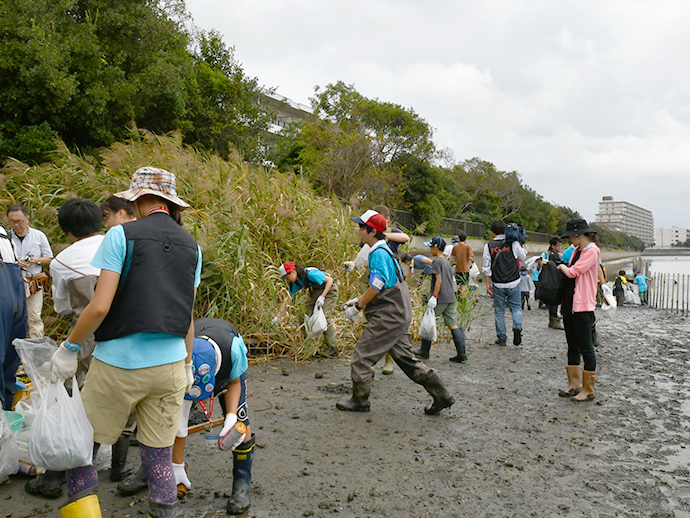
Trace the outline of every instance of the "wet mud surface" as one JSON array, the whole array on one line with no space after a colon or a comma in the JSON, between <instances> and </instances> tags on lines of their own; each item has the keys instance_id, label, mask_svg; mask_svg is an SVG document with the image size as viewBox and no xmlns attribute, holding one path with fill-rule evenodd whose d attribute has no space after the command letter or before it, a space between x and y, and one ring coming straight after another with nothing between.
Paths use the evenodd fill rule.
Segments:
<instances>
[{"instance_id":1,"label":"wet mud surface","mask_svg":"<svg viewBox=\"0 0 690 518\"><path fill-rule=\"evenodd\" d=\"M457 400L455 406L436 417L424 415L423 408L431 400L424 390L407 379L397 367L392 376L382 376L378 365L368 413L340 413L334 403L350 394L349 362L347 358L297 364L287 359L251 365L249 370L250 414L256 437L250 517L433 517L457 516L496 517L690 517L690 453L688 383L690 320L639 306L619 308L613 319L599 318L597 398L592 402L579 404L557 396L558 388L566 388L566 345L564 332L547 328L548 312L533 305L526 311L522 346L494 346L493 316L486 309L467 334L469 360L465 365L447 362L454 353L447 333L441 334L442 343L433 345L429 365L437 370ZM232 455L205 447L202 432L188 438L186 456L193 486L181 506L181 517L225 517L225 504L232 486ZM0 516L55 516L62 500L44 501L24 493L25 476L17 475L0 488ZM121 498L104 470L100 475L99 495L105 517L146 516L146 494ZM138 463L137 448L131 447L129 456Z\"/></svg>"}]
</instances>

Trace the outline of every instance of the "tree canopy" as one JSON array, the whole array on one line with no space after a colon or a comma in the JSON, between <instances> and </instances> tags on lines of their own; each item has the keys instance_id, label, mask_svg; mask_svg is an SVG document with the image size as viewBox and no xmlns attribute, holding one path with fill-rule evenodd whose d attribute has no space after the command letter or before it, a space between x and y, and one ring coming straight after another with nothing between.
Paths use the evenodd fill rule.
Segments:
<instances>
[{"instance_id":1,"label":"tree canopy","mask_svg":"<svg viewBox=\"0 0 690 518\"><path fill-rule=\"evenodd\" d=\"M232 145L250 160L261 160L260 136L267 129L271 114L258 109L259 81L247 77L217 33L189 32L185 23L187 15L183 0L173 0L163 3L151 0L123 0L116 2L101 0L4 0L0 5L0 83L0 158L11 157L30 162L42 161L54 146L53 139L59 136L68 146L86 150L108 145L125 139L132 127L137 126L158 133L181 129L188 143L197 143L226 157Z\"/></svg>"}]
</instances>

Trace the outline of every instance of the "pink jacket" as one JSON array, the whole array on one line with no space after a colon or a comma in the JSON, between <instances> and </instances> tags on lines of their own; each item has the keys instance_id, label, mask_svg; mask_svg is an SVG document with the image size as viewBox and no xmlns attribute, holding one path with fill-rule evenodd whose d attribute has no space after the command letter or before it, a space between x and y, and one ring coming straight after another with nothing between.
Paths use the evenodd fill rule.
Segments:
<instances>
[{"instance_id":1,"label":"pink jacket","mask_svg":"<svg viewBox=\"0 0 690 518\"><path fill-rule=\"evenodd\" d=\"M595 310L597 289L598 289L598 266L601 261L600 249L593 243L591 243L583 249L579 258L576 263L572 266L565 268L565 274L571 278L575 278L575 288L573 302L573 312L591 312ZM576 255L578 248L573 251L572 258Z\"/></svg>"}]
</instances>

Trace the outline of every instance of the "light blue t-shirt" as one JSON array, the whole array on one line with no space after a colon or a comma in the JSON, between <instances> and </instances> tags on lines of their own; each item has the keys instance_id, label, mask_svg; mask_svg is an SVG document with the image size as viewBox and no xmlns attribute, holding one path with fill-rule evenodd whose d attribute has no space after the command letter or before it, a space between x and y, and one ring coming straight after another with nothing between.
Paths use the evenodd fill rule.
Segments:
<instances>
[{"instance_id":1,"label":"light blue t-shirt","mask_svg":"<svg viewBox=\"0 0 690 518\"><path fill-rule=\"evenodd\" d=\"M370 253L368 257L369 268L370 272L369 285L373 287L378 291L394 286L398 281L398 271L399 265L395 259L391 256L392 252L384 241L379 241L376 247Z\"/></svg>"},{"instance_id":2,"label":"light blue t-shirt","mask_svg":"<svg viewBox=\"0 0 690 518\"><path fill-rule=\"evenodd\" d=\"M423 260L426 256L420 254L413 257L414 262L414 269L423 270L423 273L429 275L431 274L431 265L427 264Z\"/></svg>"},{"instance_id":3,"label":"light blue t-shirt","mask_svg":"<svg viewBox=\"0 0 690 518\"><path fill-rule=\"evenodd\" d=\"M230 376L231 380L239 378L243 373L247 371L248 366L247 353L247 349L245 344L241 335L237 335L233 339L231 350L232 370L231 368Z\"/></svg>"},{"instance_id":4,"label":"light blue t-shirt","mask_svg":"<svg viewBox=\"0 0 690 518\"><path fill-rule=\"evenodd\" d=\"M635 277L635 282L638 286L638 291L641 292L647 291L648 287L647 282L647 278L644 274L640 274Z\"/></svg>"},{"instance_id":5,"label":"light blue t-shirt","mask_svg":"<svg viewBox=\"0 0 690 518\"><path fill-rule=\"evenodd\" d=\"M562 261L567 265L568 265L572 257L575 247L574 245L570 245L563 253L561 256Z\"/></svg>"},{"instance_id":6,"label":"light blue t-shirt","mask_svg":"<svg viewBox=\"0 0 690 518\"><path fill-rule=\"evenodd\" d=\"M307 272L307 279L312 283L319 286L323 285L326 279L326 274L316 268L310 268ZM293 296L297 293L304 288L302 281L298 279L295 283L290 283L289 288L290 295Z\"/></svg>"},{"instance_id":7,"label":"light blue t-shirt","mask_svg":"<svg viewBox=\"0 0 690 518\"><path fill-rule=\"evenodd\" d=\"M92 356L107 364L124 369L137 369L157 366L184 360L187 355L184 337L162 333L144 332L100 342L96 346ZM109 230L91 262L92 266L122 274L126 253L126 237L122 225L117 225ZM198 247L197 264L195 273L194 288L199 287L202 257L201 249Z\"/></svg>"}]
</instances>

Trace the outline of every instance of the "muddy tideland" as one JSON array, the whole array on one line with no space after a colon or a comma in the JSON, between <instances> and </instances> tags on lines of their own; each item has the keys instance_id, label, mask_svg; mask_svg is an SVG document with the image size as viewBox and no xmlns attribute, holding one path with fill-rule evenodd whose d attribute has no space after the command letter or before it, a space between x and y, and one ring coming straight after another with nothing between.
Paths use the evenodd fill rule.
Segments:
<instances>
[{"instance_id":1,"label":"muddy tideland","mask_svg":"<svg viewBox=\"0 0 690 518\"><path fill-rule=\"evenodd\" d=\"M580 404L558 396L558 389L566 387L566 344L564 332L548 328L548 312L540 308L525 312L523 345L495 346L493 317L483 296L484 314L473 323L467 337L469 360L465 365L447 362L453 351L445 333L433 348L428 364L438 371L456 399L454 407L433 418L422 413L431 398L397 368L391 376L383 376L377 365L369 413L339 413L334 403L350 394L349 359L323 360L297 364L288 360L253 363L249 369L251 425L256 434L250 517L341 517L690 517L690 442L687 368L690 361L690 320L641 306L619 308L612 319L598 318L599 337L596 400ZM181 517L222 517L232 485L232 455L205 447L202 432L188 438L186 455L192 487L180 508ZM57 516L62 499L47 501L24 493L25 476L17 475L0 488L1 517ZM146 516L146 494L122 498L105 471L101 471L99 493L104 517ZM135 446L129 455L139 463Z\"/></svg>"}]
</instances>

